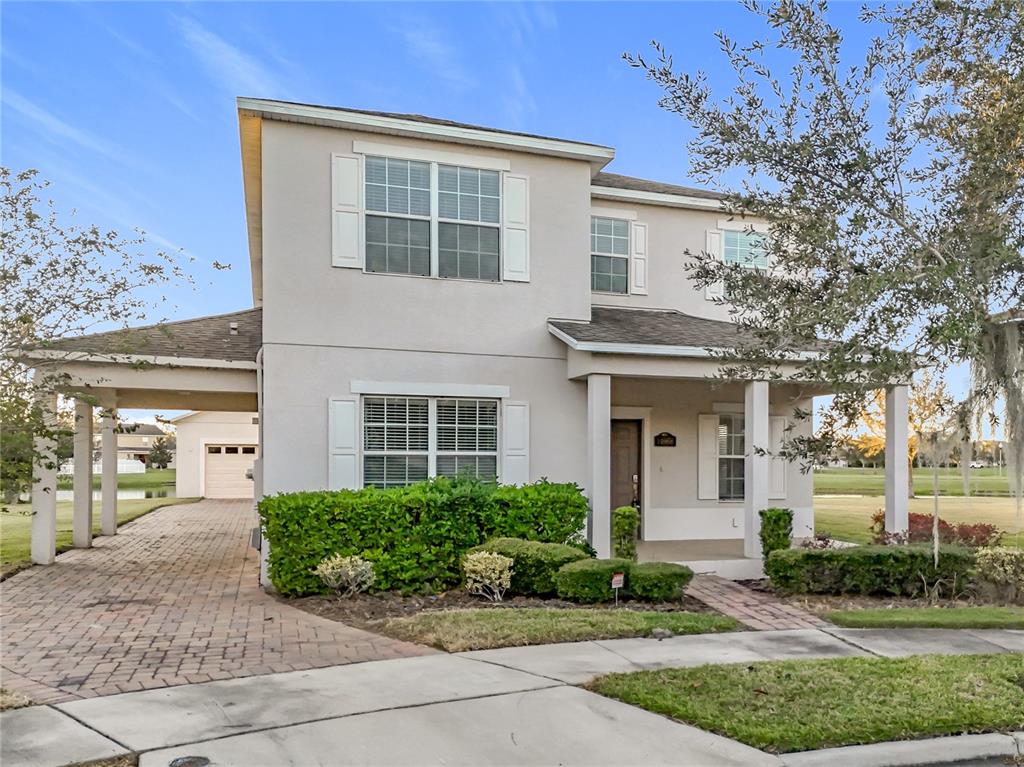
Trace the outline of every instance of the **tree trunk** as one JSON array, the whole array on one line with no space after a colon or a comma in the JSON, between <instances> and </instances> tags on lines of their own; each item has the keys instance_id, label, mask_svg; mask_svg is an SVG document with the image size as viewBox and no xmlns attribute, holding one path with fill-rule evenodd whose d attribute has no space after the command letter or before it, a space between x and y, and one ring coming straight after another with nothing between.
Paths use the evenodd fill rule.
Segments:
<instances>
[{"instance_id":1,"label":"tree trunk","mask_svg":"<svg viewBox=\"0 0 1024 767\"><path fill-rule=\"evenodd\" d=\"M933 462L933 523L932 527L933 539L933 559L936 570L938 569L939 561L939 479L938 462Z\"/></svg>"}]
</instances>

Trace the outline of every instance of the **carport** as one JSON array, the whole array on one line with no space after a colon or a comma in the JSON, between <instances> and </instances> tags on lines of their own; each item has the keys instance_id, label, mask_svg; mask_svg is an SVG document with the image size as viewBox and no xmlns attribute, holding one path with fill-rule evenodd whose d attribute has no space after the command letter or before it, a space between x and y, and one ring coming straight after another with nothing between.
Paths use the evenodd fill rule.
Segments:
<instances>
[{"instance_id":1,"label":"carport","mask_svg":"<svg viewBox=\"0 0 1024 767\"><path fill-rule=\"evenodd\" d=\"M101 408L101 534L114 535L117 529L117 409L122 408L146 408L258 412L259 353L262 345L262 309L256 309L64 339L28 355L34 367L60 375L60 394L75 399L73 502L73 546L86 549L92 545L93 419L95 407ZM32 511L31 556L35 564L52 564L55 558L57 472L53 441L39 438L34 448L44 459L36 469L31 494ZM51 415L57 411L57 390L42 394L41 406ZM258 498L260 470L258 460L253 473Z\"/></svg>"}]
</instances>

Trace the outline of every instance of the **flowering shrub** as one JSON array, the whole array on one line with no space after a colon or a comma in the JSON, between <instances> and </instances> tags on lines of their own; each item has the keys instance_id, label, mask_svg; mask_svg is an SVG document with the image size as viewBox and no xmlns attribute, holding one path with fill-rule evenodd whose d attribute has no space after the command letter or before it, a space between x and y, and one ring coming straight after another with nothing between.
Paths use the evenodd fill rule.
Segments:
<instances>
[{"instance_id":1,"label":"flowering shrub","mask_svg":"<svg viewBox=\"0 0 1024 767\"><path fill-rule=\"evenodd\" d=\"M466 556L463 561L463 569L467 591L471 594L481 596L493 602L500 602L511 583L513 560L503 555L486 551L477 551Z\"/></svg>"},{"instance_id":2,"label":"flowering shrub","mask_svg":"<svg viewBox=\"0 0 1024 767\"><path fill-rule=\"evenodd\" d=\"M375 576L373 564L358 556L346 556L339 554L334 554L321 561L314 572L327 587L345 598L368 590L375 580Z\"/></svg>"},{"instance_id":3,"label":"flowering shrub","mask_svg":"<svg viewBox=\"0 0 1024 767\"><path fill-rule=\"evenodd\" d=\"M974 576L980 588L991 593L998 598L1013 601L1024 599L1024 550L1007 547L990 547L979 549L976 556Z\"/></svg>"},{"instance_id":4,"label":"flowering shrub","mask_svg":"<svg viewBox=\"0 0 1024 767\"><path fill-rule=\"evenodd\" d=\"M898 545L930 542L932 538L933 520L932 515L912 512L908 515L908 529L906 533L890 533L885 530L884 511L879 510L872 517L871 531L874 535L873 543L885 545ZM998 527L988 523L960 523L953 525L940 518L939 523L939 538L941 544L952 544L975 548L997 545L1002 535Z\"/></svg>"}]
</instances>

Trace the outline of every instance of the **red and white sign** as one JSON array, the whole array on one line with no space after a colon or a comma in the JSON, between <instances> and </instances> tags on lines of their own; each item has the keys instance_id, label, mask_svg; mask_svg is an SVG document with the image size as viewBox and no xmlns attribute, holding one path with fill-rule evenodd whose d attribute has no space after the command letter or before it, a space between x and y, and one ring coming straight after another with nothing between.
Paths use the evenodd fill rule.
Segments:
<instances>
[{"instance_id":1,"label":"red and white sign","mask_svg":"<svg viewBox=\"0 0 1024 767\"><path fill-rule=\"evenodd\" d=\"M611 587L614 589L618 589L623 587L625 574L622 571L617 573L613 573L611 581Z\"/></svg>"}]
</instances>

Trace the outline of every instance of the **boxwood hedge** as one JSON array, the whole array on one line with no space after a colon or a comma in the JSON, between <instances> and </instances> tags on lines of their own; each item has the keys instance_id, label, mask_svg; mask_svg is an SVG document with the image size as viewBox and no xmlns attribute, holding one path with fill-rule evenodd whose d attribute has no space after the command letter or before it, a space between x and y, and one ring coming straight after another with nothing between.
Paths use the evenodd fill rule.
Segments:
<instances>
[{"instance_id":1,"label":"boxwood hedge","mask_svg":"<svg viewBox=\"0 0 1024 767\"><path fill-rule=\"evenodd\" d=\"M527 486L498 486L474 480L439 478L401 488L283 493L260 500L259 514L269 545L269 575L276 589L285 596L323 593L324 587L312 570L329 554L357 555L374 562L377 589L409 591L440 590L457 584L460 579L460 559L467 550L493 537L517 537L560 544L574 538L585 523L588 505L578 486L541 481Z\"/></svg>"},{"instance_id":2,"label":"boxwood hedge","mask_svg":"<svg viewBox=\"0 0 1024 767\"><path fill-rule=\"evenodd\" d=\"M554 578L559 569L566 564L589 557L577 547L554 543L546 543L515 538L497 538L486 542L470 551L485 551L500 554L513 559L513 570L510 589L511 594L534 596L549 596L556 593Z\"/></svg>"}]
</instances>

